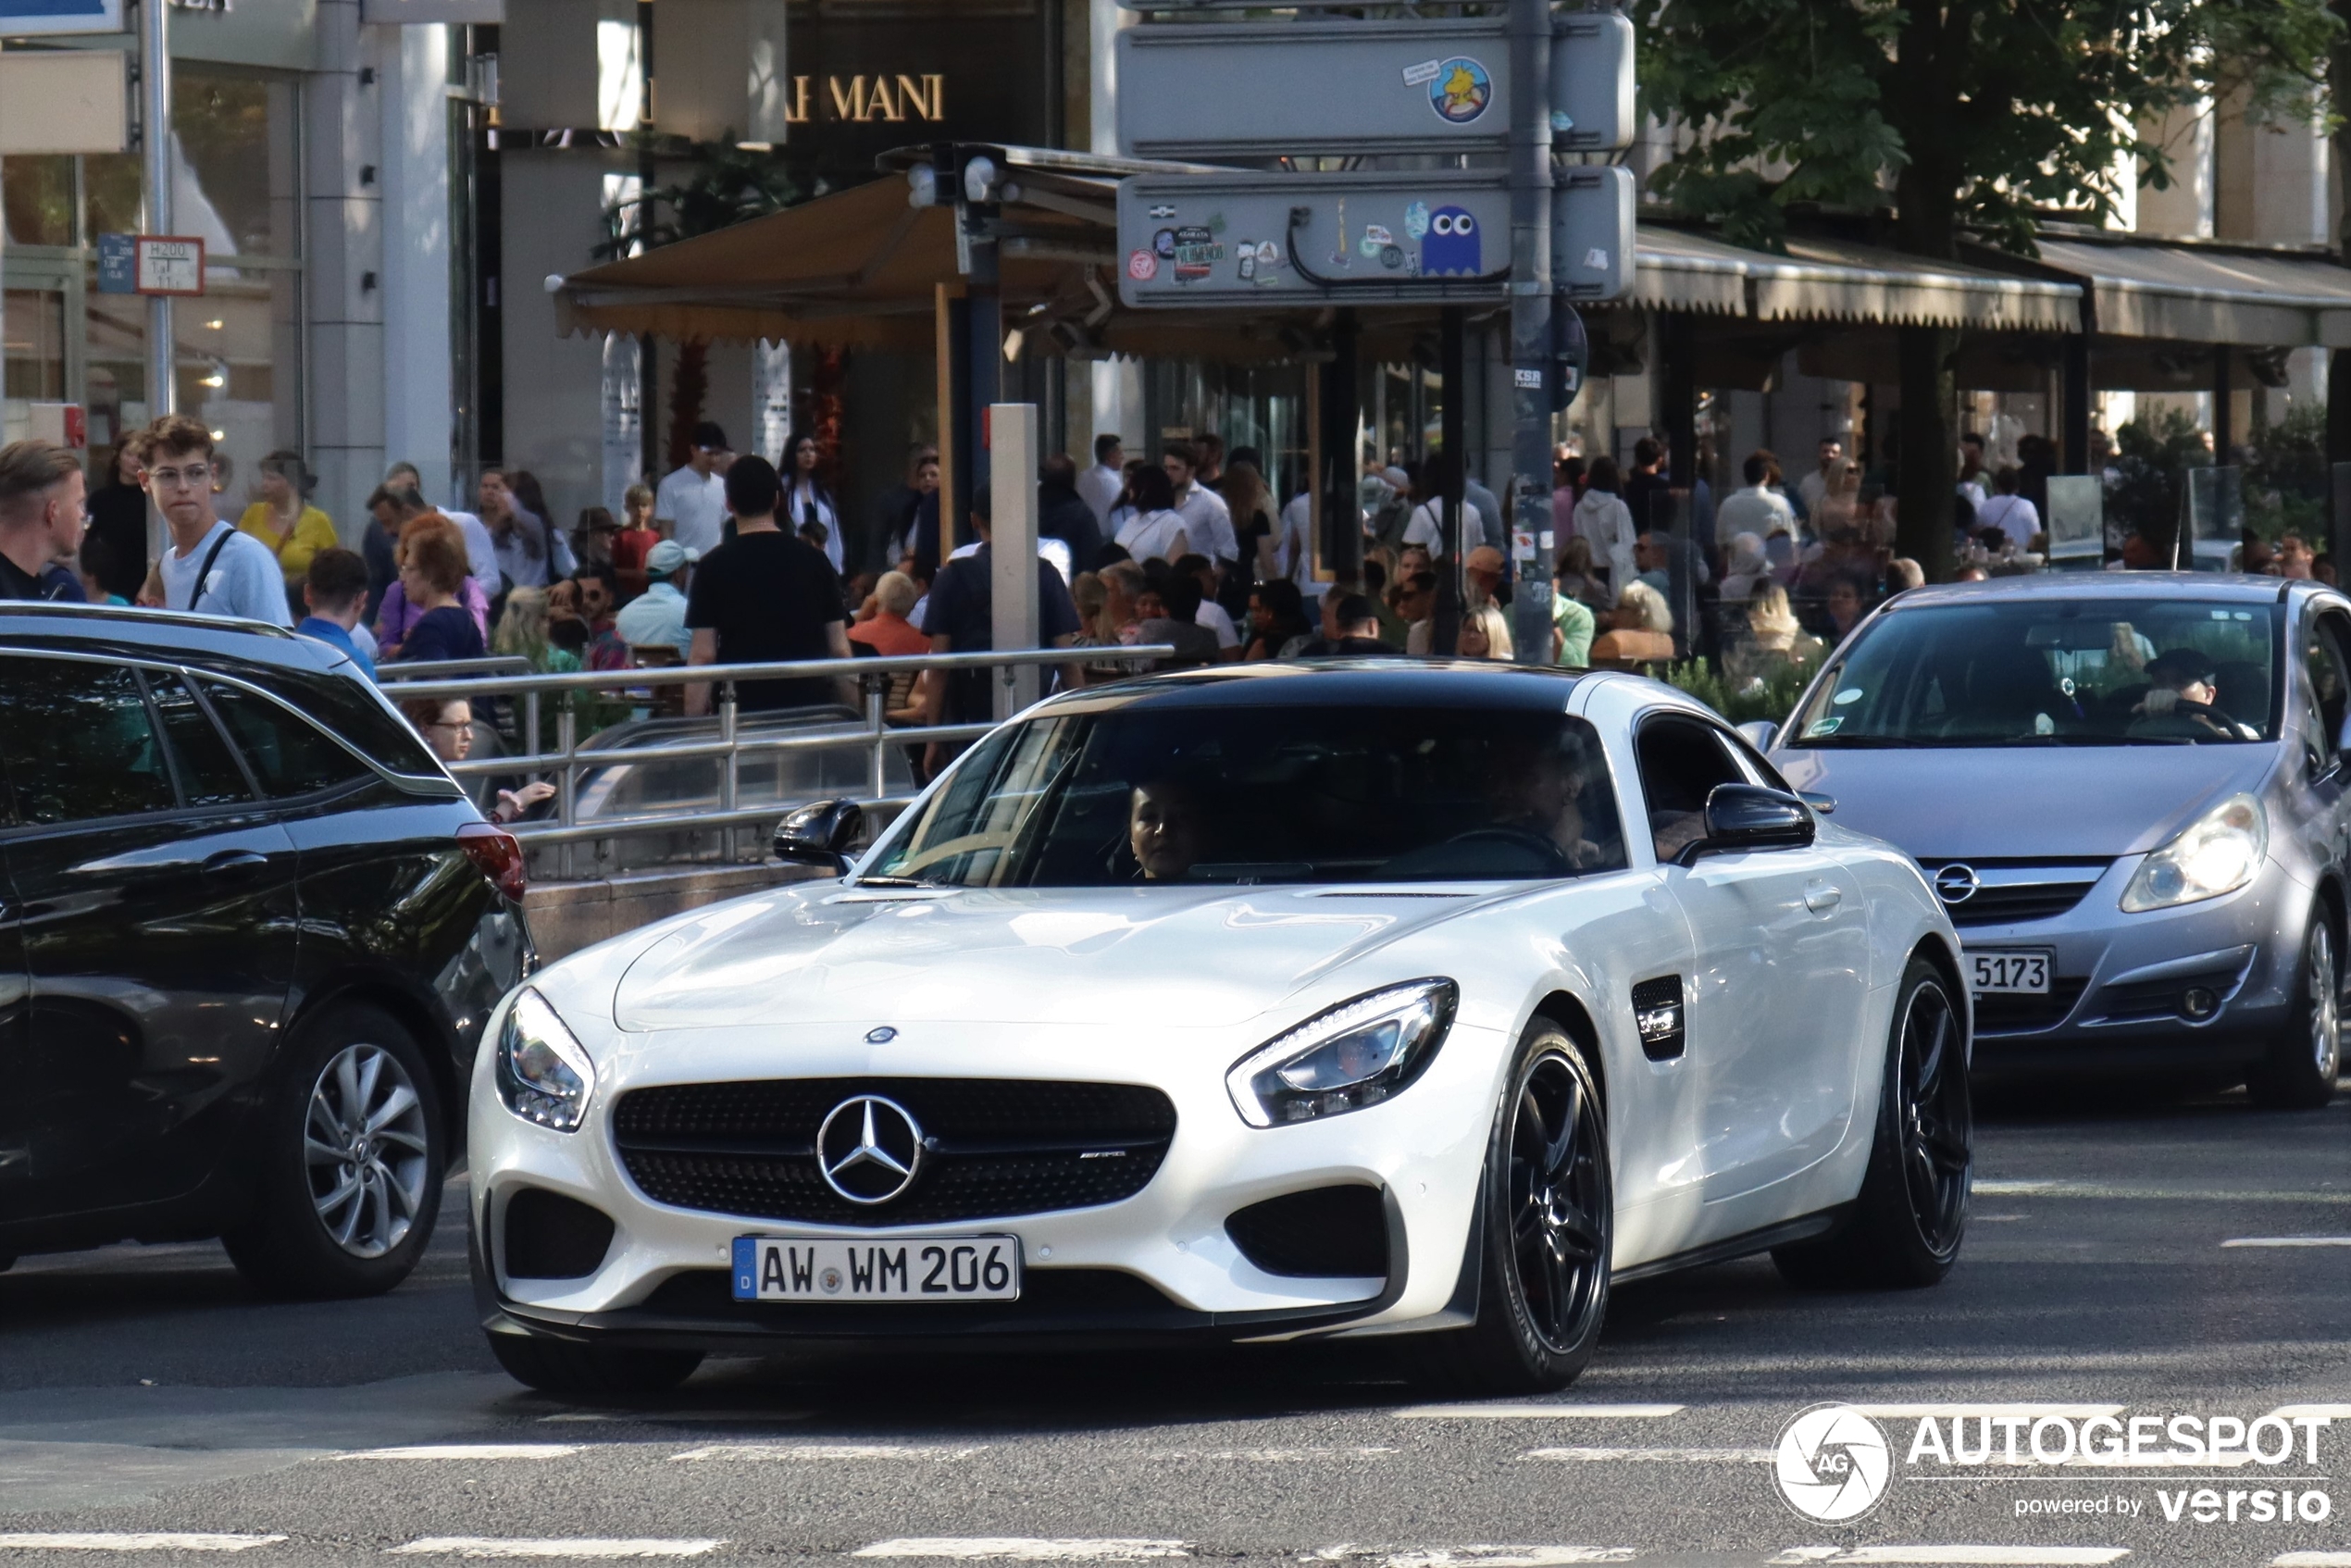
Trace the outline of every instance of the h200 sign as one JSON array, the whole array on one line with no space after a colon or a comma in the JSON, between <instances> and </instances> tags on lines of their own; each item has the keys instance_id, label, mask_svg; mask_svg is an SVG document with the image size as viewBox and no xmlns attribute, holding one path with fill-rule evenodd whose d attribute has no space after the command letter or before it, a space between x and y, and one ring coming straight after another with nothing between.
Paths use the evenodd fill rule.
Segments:
<instances>
[{"instance_id":1,"label":"h200 sign","mask_svg":"<svg viewBox=\"0 0 2351 1568\"><path fill-rule=\"evenodd\" d=\"M199 295L204 292L205 243L200 237L140 236L135 239L134 266L136 292L143 294L177 295Z\"/></svg>"}]
</instances>

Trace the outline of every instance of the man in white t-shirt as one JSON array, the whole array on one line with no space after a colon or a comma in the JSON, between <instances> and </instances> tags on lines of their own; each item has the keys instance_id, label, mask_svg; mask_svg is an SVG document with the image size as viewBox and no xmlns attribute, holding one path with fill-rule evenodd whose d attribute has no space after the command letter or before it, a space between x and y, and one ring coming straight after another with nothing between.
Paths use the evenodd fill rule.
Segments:
<instances>
[{"instance_id":1,"label":"man in white t-shirt","mask_svg":"<svg viewBox=\"0 0 2351 1568\"><path fill-rule=\"evenodd\" d=\"M723 429L713 421L703 421L696 426L688 462L664 478L656 490L655 525L667 524L667 536L702 556L709 555L722 541L727 516L724 473L729 453Z\"/></svg>"},{"instance_id":2,"label":"man in white t-shirt","mask_svg":"<svg viewBox=\"0 0 2351 1568\"><path fill-rule=\"evenodd\" d=\"M1311 489L1295 495L1284 507L1281 516L1282 532L1275 547L1275 558L1280 575L1302 585L1314 580L1312 547L1314 499Z\"/></svg>"},{"instance_id":3,"label":"man in white t-shirt","mask_svg":"<svg viewBox=\"0 0 2351 1568\"><path fill-rule=\"evenodd\" d=\"M1819 444L1819 466L1816 471L1803 476L1798 484L1798 492L1804 504L1808 517L1816 517L1835 471L1844 459L1844 448L1841 440L1834 436L1822 438Z\"/></svg>"},{"instance_id":4,"label":"man in white t-shirt","mask_svg":"<svg viewBox=\"0 0 2351 1568\"><path fill-rule=\"evenodd\" d=\"M1716 543L1725 545L1742 532L1754 534L1759 540L1769 537L1775 524L1785 524L1793 533L1793 510L1786 499L1768 487L1772 459L1760 450L1746 459L1742 469L1747 485L1724 499L1716 513Z\"/></svg>"},{"instance_id":5,"label":"man in white t-shirt","mask_svg":"<svg viewBox=\"0 0 2351 1568\"><path fill-rule=\"evenodd\" d=\"M1238 547L1228 506L1221 495L1195 481L1200 461L1198 449L1188 442L1174 442L1163 450L1163 466L1169 478L1175 497L1174 510L1184 518L1187 537L1193 548L1213 558L1221 571L1235 570L1238 562Z\"/></svg>"},{"instance_id":6,"label":"man in white t-shirt","mask_svg":"<svg viewBox=\"0 0 2351 1568\"><path fill-rule=\"evenodd\" d=\"M1120 436L1113 433L1098 434L1094 442L1095 464L1077 478L1075 488L1080 498L1091 508L1104 537L1110 537L1109 515L1125 485L1123 447Z\"/></svg>"},{"instance_id":7,"label":"man in white t-shirt","mask_svg":"<svg viewBox=\"0 0 2351 1568\"><path fill-rule=\"evenodd\" d=\"M293 624L283 578L275 555L267 545L217 517L214 500L215 448L210 430L188 416L168 416L152 424L145 434L143 452L145 489L169 533L170 542L157 564L168 608L261 621L290 628Z\"/></svg>"}]
</instances>

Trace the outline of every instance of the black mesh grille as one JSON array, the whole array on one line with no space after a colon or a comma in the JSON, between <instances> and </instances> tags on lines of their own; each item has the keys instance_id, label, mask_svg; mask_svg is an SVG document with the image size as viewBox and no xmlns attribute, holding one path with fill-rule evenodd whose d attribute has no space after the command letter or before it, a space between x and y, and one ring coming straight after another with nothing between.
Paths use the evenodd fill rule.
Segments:
<instances>
[{"instance_id":1,"label":"black mesh grille","mask_svg":"<svg viewBox=\"0 0 2351 1568\"><path fill-rule=\"evenodd\" d=\"M1316 1188L1264 1201L1235 1212L1225 1221L1227 1234L1250 1263L1267 1274L1289 1277L1386 1277L1389 1268L1386 1214L1378 1189L1360 1184Z\"/></svg>"},{"instance_id":2,"label":"black mesh grille","mask_svg":"<svg viewBox=\"0 0 2351 1568\"><path fill-rule=\"evenodd\" d=\"M1001 1217L1112 1203L1139 1192L1159 1168L1176 1127L1176 1109L1163 1092L1142 1086L1015 1080L877 1077L775 1080L646 1088L624 1094L613 1113L616 1142L632 1178L653 1200L683 1207L756 1217L873 1227ZM854 1094L884 1095L912 1114L926 1137L924 1157L912 1188L894 1201L872 1206L851 1203L824 1183L814 1154L818 1131L828 1113Z\"/></svg>"},{"instance_id":3,"label":"black mesh grille","mask_svg":"<svg viewBox=\"0 0 2351 1568\"><path fill-rule=\"evenodd\" d=\"M570 1198L540 1188L524 1188L508 1200L504 1221L505 1271L509 1277L549 1279L584 1278L600 1268L615 1233L615 1222L601 1211Z\"/></svg>"},{"instance_id":4,"label":"black mesh grille","mask_svg":"<svg viewBox=\"0 0 2351 1568\"><path fill-rule=\"evenodd\" d=\"M2084 990L2087 981L2082 977L2065 978L2052 977L2047 995L2010 994L1980 995L1974 999L1974 1031L1979 1035L2030 1032L2057 1027L2068 1016Z\"/></svg>"},{"instance_id":5,"label":"black mesh grille","mask_svg":"<svg viewBox=\"0 0 2351 1568\"><path fill-rule=\"evenodd\" d=\"M2029 883L1982 886L1959 902L1944 902L1955 927L1995 926L2052 918L2072 910L2102 877L2109 862L2096 861L2021 864L1989 860L1961 863L1929 859L1921 863L1931 879L1947 864L1967 864L1980 873L2014 866L2046 878Z\"/></svg>"}]
</instances>

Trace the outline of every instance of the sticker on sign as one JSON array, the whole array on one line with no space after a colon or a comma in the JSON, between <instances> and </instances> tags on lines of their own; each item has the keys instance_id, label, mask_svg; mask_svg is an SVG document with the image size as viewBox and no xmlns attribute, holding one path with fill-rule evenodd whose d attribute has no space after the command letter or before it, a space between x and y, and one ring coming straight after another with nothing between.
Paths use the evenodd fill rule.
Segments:
<instances>
[{"instance_id":1,"label":"sticker on sign","mask_svg":"<svg viewBox=\"0 0 2351 1568\"><path fill-rule=\"evenodd\" d=\"M136 292L143 294L199 295L204 292L205 242L198 237L139 236L136 241L135 262Z\"/></svg>"},{"instance_id":2,"label":"sticker on sign","mask_svg":"<svg viewBox=\"0 0 2351 1568\"><path fill-rule=\"evenodd\" d=\"M1442 68L1440 61L1432 59L1404 68L1401 74L1403 82L1408 87L1421 86L1435 80Z\"/></svg>"},{"instance_id":3,"label":"sticker on sign","mask_svg":"<svg viewBox=\"0 0 2351 1568\"><path fill-rule=\"evenodd\" d=\"M1543 375L1539 369L1530 368L1519 368L1514 371L1514 382L1517 387L1533 390L1540 390L1543 385Z\"/></svg>"}]
</instances>

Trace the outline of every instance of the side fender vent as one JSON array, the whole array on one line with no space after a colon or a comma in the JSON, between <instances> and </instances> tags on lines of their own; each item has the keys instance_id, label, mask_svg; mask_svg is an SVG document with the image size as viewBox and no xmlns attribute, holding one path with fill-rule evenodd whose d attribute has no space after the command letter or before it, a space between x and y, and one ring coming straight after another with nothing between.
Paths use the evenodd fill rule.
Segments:
<instances>
[{"instance_id":1,"label":"side fender vent","mask_svg":"<svg viewBox=\"0 0 2351 1568\"><path fill-rule=\"evenodd\" d=\"M1646 1056L1654 1062L1680 1059L1685 1050L1685 1014L1681 977L1677 974L1641 981L1634 986L1631 999L1637 1035Z\"/></svg>"}]
</instances>

